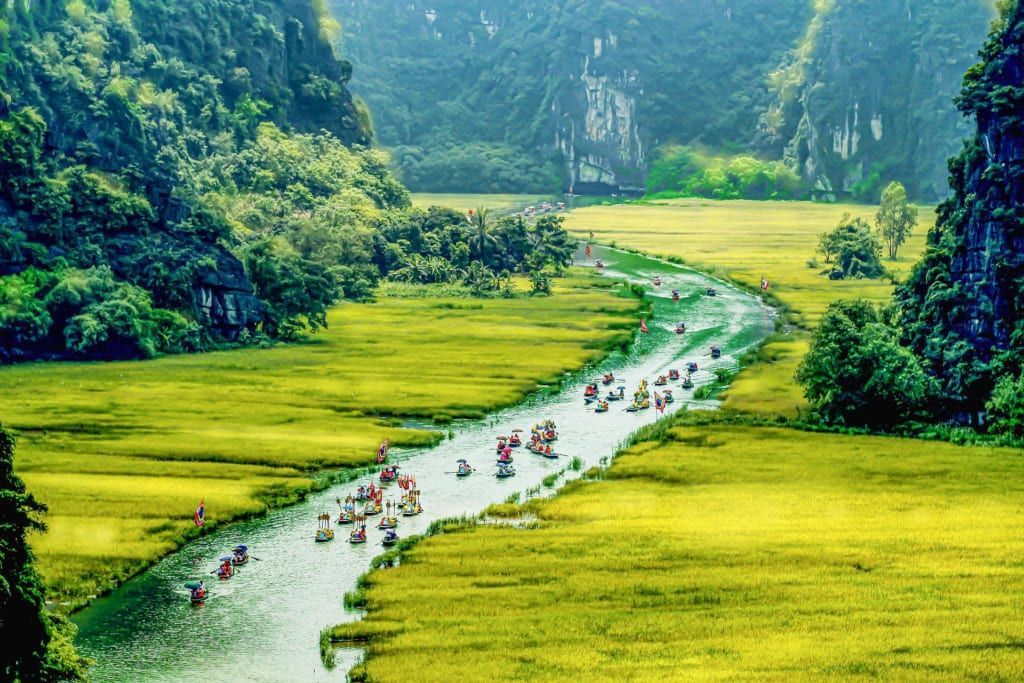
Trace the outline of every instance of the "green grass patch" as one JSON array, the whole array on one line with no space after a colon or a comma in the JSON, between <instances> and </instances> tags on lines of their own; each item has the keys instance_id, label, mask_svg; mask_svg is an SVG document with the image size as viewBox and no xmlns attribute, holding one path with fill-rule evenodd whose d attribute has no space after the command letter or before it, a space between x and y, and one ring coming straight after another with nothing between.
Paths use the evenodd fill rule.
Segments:
<instances>
[{"instance_id":1,"label":"green grass patch","mask_svg":"<svg viewBox=\"0 0 1024 683\"><path fill-rule=\"evenodd\" d=\"M42 574L56 601L78 603L128 577L197 534L190 518L200 499L205 498L209 528L294 500L314 487L313 473L325 468L347 468L371 463L381 439L389 438L394 446L427 446L444 438L443 432L400 428L400 420L473 418L520 400L542 381L586 365L631 340L639 302L615 296L605 279L576 274L557 281L554 296L470 301L459 297L381 298L374 304L345 304L329 312L329 328L304 342L290 345L120 363L37 363L0 368L0 417L19 437L16 466L31 491L50 507L49 532L32 538Z\"/></svg>"}]
</instances>

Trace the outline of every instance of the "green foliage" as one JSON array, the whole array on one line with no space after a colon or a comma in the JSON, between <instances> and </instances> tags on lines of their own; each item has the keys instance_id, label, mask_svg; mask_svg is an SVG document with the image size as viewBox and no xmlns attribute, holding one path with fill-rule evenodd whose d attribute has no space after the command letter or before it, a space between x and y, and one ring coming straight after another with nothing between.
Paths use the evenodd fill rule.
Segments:
<instances>
[{"instance_id":1,"label":"green foliage","mask_svg":"<svg viewBox=\"0 0 1024 683\"><path fill-rule=\"evenodd\" d=\"M989 419L989 432L1008 437L1018 442L1024 441L1024 375L1015 377L1008 375L998 380L991 397L986 405Z\"/></svg>"},{"instance_id":2,"label":"green foliage","mask_svg":"<svg viewBox=\"0 0 1024 683\"><path fill-rule=\"evenodd\" d=\"M871 279L881 277L885 272L880 260L882 249L882 245L868 223L862 218L854 218L848 213L844 213L837 227L830 232L822 234L819 239L818 252L823 254L827 263L835 259L835 272L846 278L867 278Z\"/></svg>"},{"instance_id":3,"label":"green foliage","mask_svg":"<svg viewBox=\"0 0 1024 683\"><path fill-rule=\"evenodd\" d=\"M27 543L27 534L31 531L42 531L45 527L38 517L47 509L25 490L24 484L14 472L14 438L0 425L0 639L5 644L0 650L0 676L5 680L30 682L85 680L85 664L70 647L70 626L66 622L52 620L46 613L43 587L33 565L34 559Z\"/></svg>"},{"instance_id":4,"label":"green foliage","mask_svg":"<svg viewBox=\"0 0 1024 683\"><path fill-rule=\"evenodd\" d=\"M887 245L889 260L895 260L899 249L908 239L918 222L918 208L908 203L906 191L903 185L898 182L894 181L887 186L882 195L880 208L876 216L875 223L881 237Z\"/></svg>"},{"instance_id":5,"label":"green foliage","mask_svg":"<svg viewBox=\"0 0 1024 683\"><path fill-rule=\"evenodd\" d=\"M869 301L859 300L842 300L830 305L814 335L809 352L798 369L795 379L804 385L806 397L822 421L831 425L854 427L889 428L920 418L934 405L937 389L935 382L925 374L914 355L899 343L899 334Z\"/></svg>"},{"instance_id":6,"label":"green foliage","mask_svg":"<svg viewBox=\"0 0 1024 683\"><path fill-rule=\"evenodd\" d=\"M718 199L803 199L810 195L799 176L780 161L765 161L749 156L737 156L729 158L716 158L705 155L690 147L672 145L663 148L651 168L647 181L647 194L658 198L699 197Z\"/></svg>"}]
</instances>

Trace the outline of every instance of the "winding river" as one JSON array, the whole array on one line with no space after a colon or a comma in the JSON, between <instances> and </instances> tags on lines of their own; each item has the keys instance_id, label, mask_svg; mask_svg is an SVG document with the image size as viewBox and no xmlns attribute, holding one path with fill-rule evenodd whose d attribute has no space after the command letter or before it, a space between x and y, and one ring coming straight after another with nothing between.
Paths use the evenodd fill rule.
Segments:
<instances>
[{"instance_id":1,"label":"winding river","mask_svg":"<svg viewBox=\"0 0 1024 683\"><path fill-rule=\"evenodd\" d=\"M191 543L75 616L80 651L97 661L93 673L95 681L341 681L362 653L356 649L340 649L334 671L325 670L318 653L319 632L325 627L360 617L342 607L343 598L382 550L379 532L371 524L369 544L350 547L344 526L333 544L315 544L312 539L319 511L337 512L336 499L354 491L357 481L318 492L299 504L223 529ZM698 386L712 381L715 369L734 367L739 357L773 330L772 313L756 297L688 269L638 255L598 248L593 256L605 259L607 276L649 285L658 275L663 284L649 294L655 310L648 335L640 335L627 353L615 353L597 368L589 368L568 378L559 392L539 392L518 405L478 421L455 425L452 438L431 449L405 451L396 456L405 472L416 476L425 513L415 518L402 518L398 531L402 537L424 532L434 519L477 514L488 505L538 486L548 476L566 469L566 479L579 475L568 469L567 457L553 462L522 451L516 453L516 478L493 478L495 436L551 416L561 432L557 451L583 459L584 469L608 460L635 429L659 418L655 410L628 414L620 402L604 415L585 409L581 396L584 384L606 370L626 379L629 395L640 379L656 377L693 359L701 366L694 379ZM221 553L244 541L261 561L250 561L231 582L212 582L215 592L203 607L191 606L183 582L211 571ZM677 401L668 408L714 408L714 402L697 402L675 382L673 388ZM468 458L480 471L462 480L450 474L457 458ZM688 333L677 336L673 330L676 320L687 321ZM713 343L723 348L722 358L712 361L708 350ZM718 297L705 297L706 287L717 287ZM672 302L671 289L681 290L681 302Z\"/></svg>"}]
</instances>

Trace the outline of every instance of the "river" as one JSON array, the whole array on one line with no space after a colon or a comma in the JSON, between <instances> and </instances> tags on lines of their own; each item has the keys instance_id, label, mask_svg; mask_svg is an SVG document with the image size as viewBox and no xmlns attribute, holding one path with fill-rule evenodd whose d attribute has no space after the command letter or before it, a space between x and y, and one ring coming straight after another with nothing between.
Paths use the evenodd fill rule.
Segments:
<instances>
[{"instance_id":1,"label":"river","mask_svg":"<svg viewBox=\"0 0 1024 683\"><path fill-rule=\"evenodd\" d=\"M359 481L316 493L303 502L220 530L193 542L73 617L79 628L78 645L83 654L95 660L94 681L342 681L362 653L356 649L340 649L335 670L327 671L319 659L319 632L326 627L360 617L343 607L343 597L383 548L379 544L380 533L370 524L368 544L352 547L342 526L334 543L316 544L312 539L319 511L337 512L336 499L353 491ZM628 352L615 352L599 366L568 377L560 392L539 392L516 406L479 421L455 424L452 437L435 448L405 451L392 458L417 479L425 512L420 517L402 518L398 531L402 537L424 532L434 519L477 514L490 504L541 485L543 479L566 468L566 479L579 475L568 469L568 457L553 462L519 450L515 455L516 477L501 480L493 476L496 436L552 417L559 427L558 451L584 460L584 469L608 460L636 429L659 418L655 410L627 414L622 403L612 403L612 411L600 415L586 409L581 395L584 384L608 370L625 379L628 396L642 377L650 380L674 367L685 373L684 362L697 361L696 386L713 381L715 369L735 367L738 359L773 330L772 312L754 296L690 270L638 255L596 248L594 256L605 260L607 276L648 285L658 275L663 284L649 293L655 312L648 334L639 336ZM215 568L218 557L238 543L248 543L255 558L228 582L209 581L215 591L205 606L193 607L182 584ZM675 382L672 388L677 399L667 413L682 408L714 408L714 401L696 401ZM450 474L458 457L468 459L479 471L464 480ZM723 357L712 361L708 350L713 343L722 347ZM686 321L688 333L675 335L675 321ZM681 290L681 302L672 302L671 289ZM717 287L717 297L704 296L706 287Z\"/></svg>"}]
</instances>

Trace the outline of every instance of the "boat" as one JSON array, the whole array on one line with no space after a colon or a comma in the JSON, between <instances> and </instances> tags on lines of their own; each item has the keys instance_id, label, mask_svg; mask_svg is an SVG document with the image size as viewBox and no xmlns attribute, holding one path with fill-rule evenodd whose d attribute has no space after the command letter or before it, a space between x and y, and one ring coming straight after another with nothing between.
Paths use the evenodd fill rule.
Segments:
<instances>
[{"instance_id":1,"label":"boat","mask_svg":"<svg viewBox=\"0 0 1024 683\"><path fill-rule=\"evenodd\" d=\"M586 385L584 392L584 398L593 397L598 394L598 385L595 383Z\"/></svg>"},{"instance_id":2,"label":"boat","mask_svg":"<svg viewBox=\"0 0 1024 683\"><path fill-rule=\"evenodd\" d=\"M602 379L602 383L606 386L610 385L615 382L615 376L611 373L606 373Z\"/></svg>"},{"instance_id":3,"label":"boat","mask_svg":"<svg viewBox=\"0 0 1024 683\"><path fill-rule=\"evenodd\" d=\"M206 588L205 583L201 580L191 581L185 584L185 588L189 590L190 594L190 602L195 605L203 603L209 595L210 591Z\"/></svg>"},{"instance_id":4,"label":"boat","mask_svg":"<svg viewBox=\"0 0 1024 683\"><path fill-rule=\"evenodd\" d=\"M420 504L420 492L417 490L410 490L407 495L405 504L402 508L402 516L414 516L423 512L423 508Z\"/></svg>"},{"instance_id":5,"label":"boat","mask_svg":"<svg viewBox=\"0 0 1024 683\"><path fill-rule=\"evenodd\" d=\"M673 394L671 390L666 389L663 393L663 399L666 404L674 403L674 398Z\"/></svg>"},{"instance_id":6,"label":"boat","mask_svg":"<svg viewBox=\"0 0 1024 683\"><path fill-rule=\"evenodd\" d=\"M352 496L346 497L345 504L342 504L340 498L336 499L338 503L340 510L337 522L340 525L345 525L352 524L355 519L355 510L354 503L356 499Z\"/></svg>"},{"instance_id":7,"label":"boat","mask_svg":"<svg viewBox=\"0 0 1024 683\"><path fill-rule=\"evenodd\" d=\"M595 413L605 413L609 411L609 405L607 401L601 401L595 408Z\"/></svg>"},{"instance_id":8,"label":"boat","mask_svg":"<svg viewBox=\"0 0 1024 683\"><path fill-rule=\"evenodd\" d=\"M515 468L510 465L503 465L498 467L498 471L495 476L499 478L508 478L516 475Z\"/></svg>"},{"instance_id":9,"label":"boat","mask_svg":"<svg viewBox=\"0 0 1024 683\"><path fill-rule=\"evenodd\" d=\"M370 496L368 490L364 487L360 486L357 491L355 495L355 501L361 502L369 500Z\"/></svg>"},{"instance_id":10,"label":"boat","mask_svg":"<svg viewBox=\"0 0 1024 683\"><path fill-rule=\"evenodd\" d=\"M385 546L392 546L396 544L400 539L396 532L392 530L387 530L384 535L382 539L381 544Z\"/></svg>"},{"instance_id":11,"label":"boat","mask_svg":"<svg viewBox=\"0 0 1024 683\"><path fill-rule=\"evenodd\" d=\"M683 380L682 387L684 389L690 389L694 388L694 384L690 376L688 376Z\"/></svg>"},{"instance_id":12,"label":"boat","mask_svg":"<svg viewBox=\"0 0 1024 683\"><path fill-rule=\"evenodd\" d=\"M361 544L366 543L367 538L366 523L366 517L363 515L357 515L355 526L350 533L349 540L349 544Z\"/></svg>"},{"instance_id":13,"label":"boat","mask_svg":"<svg viewBox=\"0 0 1024 683\"><path fill-rule=\"evenodd\" d=\"M710 297L714 297L717 296L717 290L714 288L707 288L706 291L706 295Z\"/></svg>"},{"instance_id":14,"label":"boat","mask_svg":"<svg viewBox=\"0 0 1024 683\"><path fill-rule=\"evenodd\" d=\"M684 323L681 322L676 324L675 329L675 333L678 335L684 334L686 331L686 327Z\"/></svg>"},{"instance_id":15,"label":"boat","mask_svg":"<svg viewBox=\"0 0 1024 683\"><path fill-rule=\"evenodd\" d=\"M475 470L470 466L466 460L460 459L457 464L456 477L465 477L471 475Z\"/></svg>"},{"instance_id":16,"label":"boat","mask_svg":"<svg viewBox=\"0 0 1024 683\"><path fill-rule=\"evenodd\" d=\"M395 465L390 466L382 469L379 478L382 483L389 483L395 481L398 477L398 473L399 467Z\"/></svg>"},{"instance_id":17,"label":"boat","mask_svg":"<svg viewBox=\"0 0 1024 683\"><path fill-rule=\"evenodd\" d=\"M517 434L513 434L510 438L509 443L508 441L508 446L512 448L519 448L522 444L521 438Z\"/></svg>"},{"instance_id":18,"label":"boat","mask_svg":"<svg viewBox=\"0 0 1024 683\"><path fill-rule=\"evenodd\" d=\"M674 302L679 302L680 300L680 294L679 290L673 290L672 293L672 297Z\"/></svg>"},{"instance_id":19,"label":"boat","mask_svg":"<svg viewBox=\"0 0 1024 683\"><path fill-rule=\"evenodd\" d=\"M691 374L698 371L698 364L695 362L688 362L687 365L687 372Z\"/></svg>"},{"instance_id":20,"label":"boat","mask_svg":"<svg viewBox=\"0 0 1024 683\"><path fill-rule=\"evenodd\" d=\"M319 543L333 541L335 536L334 530L330 528L330 515L326 513L321 513L318 518L318 528L314 540Z\"/></svg>"},{"instance_id":21,"label":"boat","mask_svg":"<svg viewBox=\"0 0 1024 683\"><path fill-rule=\"evenodd\" d=\"M667 386L669 380L664 376L660 376L654 381L654 386Z\"/></svg>"},{"instance_id":22,"label":"boat","mask_svg":"<svg viewBox=\"0 0 1024 683\"><path fill-rule=\"evenodd\" d=\"M245 565L250 559L247 546L243 544L239 544L233 549L231 562L235 566Z\"/></svg>"},{"instance_id":23,"label":"boat","mask_svg":"<svg viewBox=\"0 0 1024 683\"><path fill-rule=\"evenodd\" d=\"M721 348L717 346L711 346L711 358L716 359L721 358L722 354Z\"/></svg>"},{"instance_id":24,"label":"boat","mask_svg":"<svg viewBox=\"0 0 1024 683\"><path fill-rule=\"evenodd\" d=\"M624 387L620 387L619 392L610 392L605 398L606 401L619 401L624 400Z\"/></svg>"},{"instance_id":25,"label":"boat","mask_svg":"<svg viewBox=\"0 0 1024 683\"><path fill-rule=\"evenodd\" d=\"M660 277L657 276L653 278L653 285L657 287L657 286L661 286L662 282Z\"/></svg>"},{"instance_id":26,"label":"boat","mask_svg":"<svg viewBox=\"0 0 1024 683\"><path fill-rule=\"evenodd\" d=\"M379 499L373 499L375 500L368 501L363 510L362 514L365 516L374 516L380 514L382 511L382 507Z\"/></svg>"},{"instance_id":27,"label":"boat","mask_svg":"<svg viewBox=\"0 0 1024 683\"><path fill-rule=\"evenodd\" d=\"M232 563L232 556L227 555L220 558L220 564L217 569L216 572L218 579L225 580L232 578L234 574L234 567Z\"/></svg>"},{"instance_id":28,"label":"boat","mask_svg":"<svg viewBox=\"0 0 1024 683\"><path fill-rule=\"evenodd\" d=\"M392 529L398 526L397 505L391 500L389 500L386 505L386 514L379 521L377 525L379 529Z\"/></svg>"},{"instance_id":29,"label":"boat","mask_svg":"<svg viewBox=\"0 0 1024 683\"><path fill-rule=\"evenodd\" d=\"M552 451L550 452L546 452L542 454L541 455L546 458L552 460L557 459L561 456L556 452Z\"/></svg>"},{"instance_id":30,"label":"boat","mask_svg":"<svg viewBox=\"0 0 1024 683\"><path fill-rule=\"evenodd\" d=\"M668 375L669 380L674 381L678 381L680 378L680 372L676 369L670 369Z\"/></svg>"},{"instance_id":31,"label":"boat","mask_svg":"<svg viewBox=\"0 0 1024 683\"><path fill-rule=\"evenodd\" d=\"M605 266L602 260L598 259L595 264L595 267L599 269L603 269Z\"/></svg>"}]
</instances>

